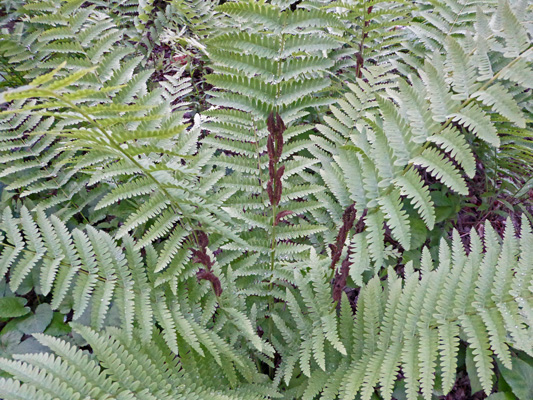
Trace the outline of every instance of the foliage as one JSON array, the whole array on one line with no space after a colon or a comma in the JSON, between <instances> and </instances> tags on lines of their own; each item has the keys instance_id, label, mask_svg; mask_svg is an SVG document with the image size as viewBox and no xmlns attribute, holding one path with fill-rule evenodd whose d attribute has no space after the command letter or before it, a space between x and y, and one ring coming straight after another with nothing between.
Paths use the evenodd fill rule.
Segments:
<instances>
[{"instance_id":1,"label":"foliage","mask_svg":"<svg viewBox=\"0 0 533 400\"><path fill-rule=\"evenodd\" d=\"M10 2L2 18L0 122L0 397L6 399L206 399L435 399L451 391L461 374L468 373L472 390L483 390L490 398L527 398L532 390L526 379L532 367L533 252L532 207L522 200L529 194L532 96L531 6L523 1L276 1L114 1L52 0L43 2ZM450 229L470 204L487 220L468 233ZM492 226L488 220L494 203L516 195L507 208L524 210Z\"/></svg>"},{"instance_id":2,"label":"foliage","mask_svg":"<svg viewBox=\"0 0 533 400\"><path fill-rule=\"evenodd\" d=\"M344 47L332 56L337 58L337 68L349 71L354 67L355 73L346 72L342 75L343 81L352 81L356 78L361 78L363 68L369 64L379 64L397 57L397 53L402 51L401 43L407 40L404 27L411 23L411 15L413 10L411 2L400 0L374 1L320 0L316 1L305 1L302 7L323 9L338 15L344 25L341 31Z\"/></svg>"},{"instance_id":3,"label":"foliage","mask_svg":"<svg viewBox=\"0 0 533 400\"><path fill-rule=\"evenodd\" d=\"M237 390L221 389L217 382L216 371L206 365L194 372L192 367L187 373L181 368L177 360L170 357L160 338L156 338L148 345L142 345L139 340L128 340L121 331L111 329L101 334L84 326L74 326L91 347L95 359L74 346L51 336L39 334L35 335L41 344L53 350L55 354L43 353L18 355L14 360L0 359L2 369L10 373L18 380L0 378L0 392L3 398L45 399L64 398L71 398L74 394L99 399L107 398L128 399L173 399L210 398L223 400L250 400L267 398L251 387ZM203 382L198 382L195 378L195 372L203 374ZM119 369L113 368L117 364L123 367ZM61 384L55 384L59 379L63 380Z\"/></svg>"},{"instance_id":4,"label":"foliage","mask_svg":"<svg viewBox=\"0 0 533 400\"><path fill-rule=\"evenodd\" d=\"M531 228L522 231L520 242L515 238L513 226L509 223L502 245L493 229L487 224L484 244L475 233L470 238L470 254L466 254L459 236L455 231L451 249L443 240L439 249L439 262L434 263L426 248L422 256L422 271L415 271L410 263L406 264L405 279L400 278L391 270L385 283L375 276L360 291L357 302L357 310L354 317L346 297L342 301L339 320L334 311L323 305L330 289L324 283L324 265L316 260L295 273L304 275L297 279L298 286L288 300L288 308L295 321L285 328L295 325L297 329L308 333L299 338L284 336L287 353L292 355L282 369L282 378L290 377L296 361L310 378L301 397L310 399L322 392L322 398L353 398L358 391L362 398L370 399L377 386L384 399L390 399L400 367L405 377L407 398L416 398L420 389L424 399L431 399L437 370L444 394L451 390L454 383L460 340L468 341L473 352L476 372L486 393L490 393L492 386L492 359L493 353L504 366L511 367L511 355L508 345L520 348L517 342L512 344L506 341L514 337L525 346L524 350L530 352L531 340L530 323L526 314L532 309L526 297L530 292L523 286L531 274L528 258L532 242ZM311 359L319 367L311 371L307 365ZM513 254L521 254L520 259L513 258Z\"/></svg>"},{"instance_id":5,"label":"foliage","mask_svg":"<svg viewBox=\"0 0 533 400\"><path fill-rule=\"evenodd\" d=\"M367 234L356 238L354 244L354 259L371 259L379 265L383 262L385 232L383 222L387 224L393 238L405 251L410 249L412 240L411 223L414 209L430 231L438 220L426 176L430 175L448 189L465 197L469 191L464 175L472 179L476 173L476 159L470 143L480 141L498 149L502 140L509 140L508 132L518 132L514 138L525 135L529 96L524 104L522 97L531 89L520 77L531 74L531 66L526 62L532 55L526 29L506 3L502 3L495 13L506 17L496 27L487 25L487 14L478 9L474 17L470 34L455 37L448 35L445 27L439 28L444 32L441 37L432 27L431 42L421 33L419 46L428 47L394 61L390 67L373 67L363 72L365 79L349 86L351 92L331 108L334 117L325 117L326 124L317 127L322 135L314 139L321 151L316 153L322 162L321 176L340 206L346 207L354 201L358 210L368 209ZM493 37L505 37L517 33L520 39L518 44L514 41L486 41L488 29ZM403 71L407 79L398 78L388 73L393 66ZM514 146L513 153L524 152L517 160L527 160L529 150ZM507 160L511 155L502 148L502 159Z\"/></svg>"}]
</instances>

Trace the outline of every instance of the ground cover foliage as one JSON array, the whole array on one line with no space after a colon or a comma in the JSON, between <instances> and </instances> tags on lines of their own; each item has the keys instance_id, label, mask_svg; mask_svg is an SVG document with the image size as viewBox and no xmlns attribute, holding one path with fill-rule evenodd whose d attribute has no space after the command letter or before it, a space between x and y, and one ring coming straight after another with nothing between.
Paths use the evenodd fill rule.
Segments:
<instances>
[{"instance_id":1,"label":"ground cover foliage","mask_svg":"<svg viewBox=\"0 0 533 400\"><path fill-rule=\"evenodd\" d=\"M0 399L66 399L397 399L520 399L533 399L533 173L533 86L532 5L526 0L414 0L154 1L8 0L0 10Z\"/></svg>"}]
</instances>

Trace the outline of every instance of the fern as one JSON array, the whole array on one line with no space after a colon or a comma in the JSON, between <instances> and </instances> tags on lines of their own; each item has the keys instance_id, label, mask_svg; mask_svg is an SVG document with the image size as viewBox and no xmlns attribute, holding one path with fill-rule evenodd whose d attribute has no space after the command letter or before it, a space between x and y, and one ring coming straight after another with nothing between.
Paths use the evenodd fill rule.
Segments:
<instances>
[{"instance_id":1,"label":"fern","mask_svg":"<svg viewBox=\"0 0 533 400\"><path fill-rule=\"evenodd\" d=\"M298 287L287 298L289 308L274 320L283 340L282 345L288 354L298 354L299 364L295 364L289 356L284 362L289 364L279 368L284 374L279 378L294 379L298 367L309 379L300 382L298 391L303 399L312 399L322 392L322 397L338 395L342 398L354 398L358 392L363 399L370 399L377 387L384 399L390 399L400 367L405 375L408 399L416 399L420 388L424 398L431 399L436 373L442 377L443 392L447 393L453 387L460 338L466 340L473 350L477 373L487 394L492 391L493 357L508 364L511 346L531 354L533 350L529 323L525 314L531 306L531 290L525 287L521 273L526 267L528 255L533 245L531 227L524 217L520 240L515 235L512 223L508 219L505 237L501 244L490 224L485 225L486 238L482 242L474 232L471 236L471 247L468 256L458 235L454 235L452 251L444 240L440 248L441 257L433 269L412 273L401 279L390 269L386 283L374 278L363 287L358 297L355 316L352 317L347 297L343 295L339 319L327 307L317 314L316 305L327 292L316 280L325 281L315 264L327 261L314 260L311 264L301 265L296 271ZM315 329L322 329L321 321L334 340L328 343ZM293 325L303 334L299 340L284 333ZM484 246L488 250L486 254L480 254ZM322 368L329 372L327 376L322 375Z\"/></svg>"},{"instance_id":2,"label":"fern","mask_svg":"<svg viewBox=\"0 0 533 400\"><path fill-rule=\"evenodd\" d=\"M4 210L1 229L5 236L0 257L3 267L0 272L5 275L9 270L9 286L15 292L25 277L35 272L39 278L39 287L44 295L51 294L51 305L54 310L71 304L75 321L83 317L84 313L90 312L90 325L98 330L109 324L108 315L113 306L118 308L120 316L120 325L130 339L135 326L141 327L139 333L145 341L152 336L154 322L158 322L163 328L163 335L170 349L181 354L178 339L187 341L200 356L204 355L204 347L222 363L220 354L227 354L228 350L215 333L207 330L206 325L213 310L206 306L206 317L198 307L199 302L209 303L209 288L206 284L198 291L182 298L190 286L197 286L194 262L189 262L191 250L182 248L180 257L166 258L169 251L186 240L182 232L175 231L160 254L151 246L145 246L146 256L142 256L140 249L131 237L125 236L119 242L106 233L88 226L84 229L69 230L61 220L53 216L49 218L41 211L34 217L24 207L19 218L14 217L9 209ZM236 327L251 326L247 318L230 306L221 308L222 313L232 316L227 323L238 316ZM260 340L250 327L244 337L254 342L259 351L270 352L268 345ZM230 359L243 365L241 358L232 353ZM228 299L228 305L235 301Z\"/></svg>"},{"instance_id":3,"label":"fern","mask_svg":"<svg viewBox=\"0 0 533 400\"><path fill-rule=\"evenodd\" d=\"M10 288L16 291L23 279L35 269L39 271L40 285L43 294L52 294L51 304L55 309L71 295L75 319L79 318L90 304L98 304L98 311L93 307L95 326L101 327L109 308L111 298L102 297L102 305L90 296L94 293L102 294L122 292L124 313L134 315L134 305L128 289L134 287L130 272L126 272L124 253L118 252L116 247L109 235L88 227L86 231L76 230L70 232L64 224L56 217L47 218L41 210L35 218L23 207L20 218L14 218L9 208L4 210L2 221L2 228L6 233L6 242L2 244L2 258L6 260L2 273L4 274L10 269ZM133 320L129 318L123 321L129 332L132 328ZM148 278L140 276L140 284ZM141 294L141 287L135 289ZM23 244L22 234L26 240ZM134 253L132 257L138 257Z\"/></svg>"},{"instance_id":4,"label":"fern","mask_svg":"<svg viewBox=\"0 0 533 400\"><path fill-rule=\"evenodd\" d=\"M121 398L136 398L140 396L152 399L183 399L200 398L229 399L263 399L267 397L258 393L261 389L253 390L254 385L233 390L219 388L228 384L226 380L216 377L216 372L209 368L202 368L203 376L211 375L211 379L199 383L194 377L194 372L184 373L180 363L171 358L169 350L161 341L160 336L155 335L150 344L141 344L137 331L134 340L128 339L123 332L115 329L100 333L82 326L76 326L77 330L90 345L93 350L95 359L70 344L50 336L40 334L37 339L56 354L39 353L16 356L16 360L0 359L2 369L9 372L18 380L2 378L0 382L2 397L6 399L35 398L36 395L44 399L67 398L75 394L100 399L112 397ZM112 367L118 363L126 367L119 370ZM53 384L59 379L66 379L61 385ZM127 361L136 358L132 364ZM199 368L208 366L204 364Z\"/></svg>"},{"instance_id":5,"label":"fern","mask_svg":"<svg viewBox=\"0 0 533 400\"><path fill-rule=\"evenodd\" d=\"M13 296L34 297L50 306L74 332L60 339L38 333L31 339L50 349L0 358L0 397L7 399L118 398L183 399L353 399L390 398L403 389L408 400L449 392L454 386L460 351L466 345L484 392L492 392L494 361L510 369L517 350L533 356L531 280L532 228L525 215L521 222L508 220L503 241L489 223L467 237L454 231L450 239L439 208L443 202L467 197L479 167L490 168L486 156L501 162L495 180L508 179L530 159L531 52L527 2L429 1L233 1L225 2L182 0L170 2L53 0L22 5L3 29L0 55L3 66L0 119L0 294L31 310ZM1 334L15 332L24 315L10 321ZM435 236L442 237L440 247L432 246Z\"/></svg>"},{"instance_id":6,"label":"fern","mask_svg":"<svg viewBox=\"0 0 533 400\"><path fill-rule=\"evenodd\" d=\"M169 108L169 103L163 100L162 104L154 108L150 103L153 97L161 93L156 91L152 95L141 97L139 104L119 105L132 89L129 85L120 89L110 88L108 92L117 91L112 100L118 98L117 103L110 102L92 106L85 105L91 92L85 92L84 97L73 100L72 93L67 87L92 71L83 70L68 77L53 81L51 76L33 82L37 87L4 95L9 101L14 97L21 100L37 97L55 99L41 102L39 110L55 109L60 104L67 107L61 122L62 129L56 129L55 134L66 137L69 141L68 146L74 150L93 149L84 156L93 162L88 163L78 162L78 169L92 167L96 162L100 165L92 171L95 176L90 180L91 184L101 183L107 186L108 193L99 197L94 205L95 210L103 209L124 199L140 199L146 201L151 197L163 194L167 200L162 203L149 200L141 210L146 221L150 221L159 213L168 208L176 213L204 206L205 213L197 216L206 224L213 209L206 200L204 181L196 180L213 152L209 150L193 154L198 150L190 145L200 132L199 126L190 132L190 137L180 134L185 128L178 119L161 115ZM130 181L116 188L110 179L116 180L122 177ZM71 128L72 122L88 124L85 129ZM23 114L34 107L26 105L22 109L10 111ZM164 150L171 142L174 148L173 153ZM136 210L129 221L142 216ZM186 158L190 163L188 167L181 164ZM73 152L69 159L78 161ZM187 215L181 224L190 222ZM137 228L140 224L131 225L132 229ZM139 85L134 79L131 85ZM42 202L39 207L47 209ZM10 168L13 173L18 171L14 168ZM55 119L61 119L58 112ZM192 179L187 182L187 175ZM198 192L193 186L198 186Z\"/></svg>"},{"instance_id":7,"label":"fern","mask_svg":"<svg viewBox=\"0 0 533 400\"><path fill-rule=\"evenodd\" d=\"M500 149L495 165L491 167L508 176L516 175L518 170L513 162L520 158L528 159L530 155L529 145L521 140L525 127L524 113L529 108L526 91L529 85L523 80L531 74L531 69L525 60L529 58L531 41L523 22L528 12L524 4L508 2L481 3L473 2L433 2L434 12L430 12L431 8L419 14L428 21L424 24L414 23L410 28L419 39L411 43L416 43L416 53L421 54L438 49L444 49L455 54L455 60L465 54L462 71L473 77L472 73L477 70L477 83L471 85L471 91L483 86L482 90L473 95L482 101L476 103L469 102L468 106L456 115L454 121L463 121L475 135L487 135L482 139L497 145L496 130L501 141L510 141L514 143L513 150L504 144ZM483 113L477 110L480 103L487 104L504 118L492 113ZM520 189L514 178L509 180L510 191L504 184L501 188L514 194ZM460 77L465 82L466 76L457 65L454 75ZM467 34L474 28L477 33L472 39ZM482 84L490 80L494 81L494 85ZM452 60L447 68L452 68ZM509 125L505 120L514 122ZM516 39L511 42L511 36ZM465 48L460 51L459 46Z\"/></svg>"},{"instance_id":8,"label":"fern","mask_svg":"<svg viewBox=\"0 0 533 400\"><path fill-rule=\"evenodd\" d=\"M324 231L323 227L304 220L303 216L320 206L313 197L321 189L306 180L305 175L317 161L301 154L310 144L306 134L312 126L297 124L314 108L332 102L326 94L331 85L326 73L333 64L326 55L339 46L338 40L324 31L328 27L340 27L341 23L332 15L316 10L297 10L253 2L225 3L216 10L227 16L222 20L228 27L228 32L215 35L207 40L207 51L215 71L205 79L217 88L211 92L210 103L217 107L205 112L211 119L207 126L211 134L204 142L220 150L220 155L212 160L216 171L223 169L229 172L220 180L220 188L228 193L223 208L230 216L242 223L241 236L248 242L249 249L262 255L257 262L261 267L255 271L256 280L264 289L255 291L265 294L275 289L273 271L276 260L296 260L306 256L310 248L308 238ZM283 131L275 144L281 153L274 158L269 147L275 130ZM276 202L270 196L275 187L282 189ZM229 243L225 250L247 249ZM271 119L274 114L280 114L275 127Z\"/></svg>"},{"instance_id":9,"label":"fern","mask_svg":"<svg viewBox=\"0 0 533 400\"><path fill-rule=\"evenodd\" d=\"M113 51L124 33L109 17L103 18L95 7L82 7L82 2L54 2L41 9L28 6L22 10L28 14L29 22L21 22L18 31L1 51L13 66L22 73L27 84L37 76L42 75L32 85L38 85L46 82L53 68L58 81L49 89L57 91L69 86L71 91L78 90L76 95L68 97L77 104L94 107L98 104L122 101L130 103L133 97L146 91L144 85L149 75L138 75L133 79L133 70L140 62L140 58L133 58L133 49L126 47ZM77 151L69 137L43 136L38 133L50 131L56 134L62 130L79 127L80 121L71 115L66 119L44 114L22 112L15 115L9 114L2 116L3 145L1 150L3 159L2 176L10 182L9 189L18 191L24 197L45 193L49 195L48 201L40 204L43 209L58 208L57 215L63 214L66 221L75 213L71 205L76 204L77 212L83 212L100 195L97 189L88 194L86 187L88 180L81 178L80 169L87 168L102 161L102 154L84 154ZM20 99L11 105L11 109L41 110L45 107L34 99L28 100ZM51 50L67 44L80 50L74 53ZM53 24L48 25L38 22L53 15ZM111 87L121 85L131 79L128 88Z\"/></svg>"},{"instance_id":10,"label":"fern","mask_svg":"<svg viewBox=\"0 0 533 400\"><path fill-rule=\"evenodd\" d=\"M362 77L363 68L371 65L380 64L387 60L396 58L396 52L401 50L401 44L405 37L404 26L408 26L411 20L409 15L411 8L409 2L399 0L389 1L367 1L355 2L342 0L338 1L331 1L320 0L316 1L304 1L300 6L305 8L326 10L337 15L343 22L345 26L342 30L344 47L334 53L333 57L337 59L336 67L343 71L343 78L349 82Z\"/></svg>"},{"instance_id":11,"label":"fern","mask_svg":"<svg viewBox=\"0 0 533 400\"><path fill-rule=\"evenodd\" d=\"M392 236L406 250L410 248L409 226L406 217L400 217L406 210L405 200L401 200L403 212L395 205L398 191L413 203L430 230L434 225L434 207L420 172L424 170L450 189L462 195L469 194L463 174L473 178L475 171L475 160L469 144L470 138L463 135L468 132L490 145L499 146L501 140L497 135L501 123L499 115L510 121L517 130L525 126L520 106L510 90L505 87L502 78L507 70L513 70L522 58L527 56L529 50L523 49L515 58L500 62L500 54L505 51L495 47L491 69L497 72L485 82L476 71L475 42L443 37L442 49L447 49L445 61L437 49L428 53L424 63L420 62L416 67L423 66L418 77L412 74L408 81L398 80L396 87L387 88L385 97L371 92L381 92L378 80L370 91L364 81L358 83L337 107L330 108L334 116L325 120L327 125L317 127L324 137L314 141L321 150L322 176L325 182L338 182L335 197L342 203L354 201L359 211L369 207L369 217L374 212L388 216L386 222L392 232ZM333 172L328 164L335 161L342 175ZM516 28L503 24L501 31ZM479 35L472 26L472 36ZM367 221L368 230L374 219ZM451 91L447 82L448 78L451 83ZM510 11L502 5L505 13ZM457 164L450 162L451 157Z\"/></svg>"}]
</instances>

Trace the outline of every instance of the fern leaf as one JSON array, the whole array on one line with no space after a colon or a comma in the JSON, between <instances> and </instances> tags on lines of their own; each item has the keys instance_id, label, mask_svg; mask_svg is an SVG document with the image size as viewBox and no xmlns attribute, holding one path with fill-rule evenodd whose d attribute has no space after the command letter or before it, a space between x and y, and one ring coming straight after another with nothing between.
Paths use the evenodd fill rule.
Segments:
<instances>
[{"instance_id":1,"label":"fern leaf","mask_svg":"<svg viewBox=\"0 0 533 400\"><path fill-rule=\"evenodd\" d=\"M455 121L463 125L464 127L472 130L476 136L495 147L499 147L500 141L495 128L491 120L475 103L461 109L459 113L452 114L454 123Z\"/></svg>"},{"instance_id":2,"label":"fern leaf","mask_svg":"<svg viewBox=\"0 0 533 400\"><path fill-rule=\"evenodd\" d=\"M460 133L455 129L451 127L448 127L437 135L429 137L428 140L438 145L459 163L463 168L468 177L472 178L475 175L476 165L475 159L466 141Z\"/></svg>"},{"instance_id":3,"label":"fern leaf","mask_svg":"<svg viewBox=\"0 0 533 400\"><path fill-rule=\"evenodd\" d=\"M448 161L445 160L439 152L433 149L428 148L423 151L421 155L412 159L411 163L415 165L419 165L427 169L429 173L456 192L464 195L468 194L468 189L463 179L452 164Z\"/></svg>"},{"instance_id":4,"label":"fern leaf","mask_svg":"<svg viewBox=\"0 0 533 400\"><path fill-rule=\"evenodd\" d=\"M470 344L472 346L476 368L481 384L485 393L490 393L493 385L492 381L491 354L488 336L485 332L481 318L478 316L468 316L464 315L460 317L462 326L466 334Z\"/></svg>"},{"instance_id":5,"label":"fern leaf","mask_svg":"<svg viewBox=\"0 0 533 400\"><path fill-rule=\"evenodd\" d=\"M497 112L510 121L515 123L518 127L525 128L525 119L521 110L512 96L501 84L497 83L492 85L488 88L482 91L479 91L473 94L473 96L480 99L484 104L493 108Z\"/></svg>"},{"instance_id":6,"label":"fern leaf","mask_svg":"<svg viewBox=\"0 0 533 400\"><path fill-rule=\"evenodd\" d=\"M434 205L431 199L429 191L424 185L421 178L417 172L412 169L408 169L404 175L397 178L395 182L399 187L402 195L406 196L412 200L414 206L417 210L429 229L433 229L435 221L435 216Z\"/></svg>"},{"instance_id":7,"label":"fern leaf","mask_svg":"<svg viewBox=\"0 0 533 400\"><path fill-rule=\"evenodd\" d=\"M437 53L434 53L434 59L432 63L427 60L425 62L425 73L422 78L427 86L431 102L431 106L433 113L433 119L438 122L443 122L447 120L448 115L454 111L454 103L443 76L441 61Z\"/></svg>"},{"instance_id":8,"label":"fern leaf","mask_svg":"<svg viewBox=\"0 0 533 400\"><path fill-rule=\"evenodd\" d=\"M409 227L409 221L406 212L402 210L399 190L379 199L379 201L388 224L389 225L396 240L398 240L407 251L410 248L411 238Z\"/></svg>"}]
</instances>

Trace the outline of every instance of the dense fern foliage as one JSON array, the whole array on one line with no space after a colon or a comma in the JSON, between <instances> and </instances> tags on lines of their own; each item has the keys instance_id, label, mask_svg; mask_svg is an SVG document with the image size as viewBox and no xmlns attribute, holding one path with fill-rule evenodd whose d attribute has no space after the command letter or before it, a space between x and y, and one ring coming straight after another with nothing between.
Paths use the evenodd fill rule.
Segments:
<instances>
[{"instance_id":1,"label":"dense fern foliage","mask_svg":"<svg viewBox=\"0 0 533 400\"><path fill-rule=\"evenodd\" d=\"M436 223L435 205L424 177L428 173L450 190L461 195L469 195L465 176L472 179L476 172L476 162L471 143L478 140L492 147L499 147L502 140L514 142L527 135L526 116L528 110L530 83L521 79L531 73L531 66L527 61L531 56L530 44L525 26L520 25L519 17L506 3L495 11L506 20L494 27L488 24L487 15L480 9L471 17L473 28L465 38L450 36L446 26L441 33L431 26L424 26L417 52L402 56L389 67L370 67L365 75L366 79L350 86L350 92L331 109L334 117L325 118L327 124L317 127L322 134L315 140L320 150L317 155L322 161L321 176L335 198L344 208L354 201L359 210L370 209L366 220L368 233L355 238L353 259L372 260L381 265L384 252L384 220L390 229L394 240L406 251L411 247L410 210L414 209L430 231ZM486 37L507 37L518 34L518 41L486 41ZM397 78L387 74L393 66L403 71L407 79ZM430 28L432 41L428 43L425 36ZM518 143L512 152L522 151ZM504 159L511 156L502 149ZM420 27L416 24L413 29L416 33ZM529 154L527 147L523 152Z\"/></svg>"},{"instance_id":2,"label":"dense fern foliage","mask_svg":"<svg viewBox=\"0 0 533 400\"><path fill-rule=\"evenodd\" d=\"M252 1L51 0L8 2L0 16L0 339L0 399L26 399L355 399L436 400L452 391L467 373L472 394L482 390L492 400L533 398L523 378L533 371L533 207L531 203L533 82L532 7L525 1L432 0L428 1ZM467 230L460 214L477 201L483 201L477 222ZM503 213L501 204L523 213Z\"/></svg>"},{"instance_id":3,"label":"dense fern foliage","mask_svg":"<svg viewBox=\"0 0 533 400\"><path fill-rule=\"evenodd\" d=\"M336 14L343 23L344 27L341 31L343 48L334 55L337 60L337 67L342 70L354 67L355 73L346 73L342 76L345 81L350 81L354 78L361 78L363 66L381 63L386 60L397 57L397 52L401 52L402 48L400 44L407 39L404 28L412 22L412 10L410 2L401 0L395 1L347 1L343 0L337 1L319 0L304 2L304 7L322 9Z\"/></svg>"}]
</instances>

